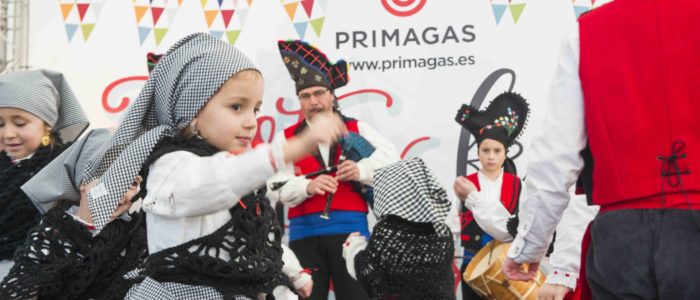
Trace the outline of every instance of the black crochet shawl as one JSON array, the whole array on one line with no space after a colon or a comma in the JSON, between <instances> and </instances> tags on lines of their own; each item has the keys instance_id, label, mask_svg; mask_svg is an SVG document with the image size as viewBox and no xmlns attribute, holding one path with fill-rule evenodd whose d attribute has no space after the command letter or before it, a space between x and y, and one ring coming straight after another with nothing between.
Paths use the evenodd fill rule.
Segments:
<instances>
[{"instance_id":1,"label":"black crochet shawl","mask_svg":"<svg viewBox=\"0 0 700 300\"><path fill-rule=\"evenodd\" d=\"M85 225L76 221L59 207L48 211L41 219L39 225L33 228L22 247L18 248L15 258L15 264L0 285L0 299L30 299L34 297L38 299L122 299L132 284L123 279L123 275L136 266L147 253L145 225L134 222L129 222L119 219L112 221L94 238Z\"/></svg>"},{"instance_id":2,"label":"black crochet shawl","mask_svg":"<svg viewBox=\"0 0 700 300\"><path fill-rule=\"evenodd\" d=\"M69 146L57 143L52 147L40 147L31 158L23 160L14 165L4 151L0 153L0 260L12 258L16 249L23 243L29 230L39 222L40 213L20 187Z\"/></svg>"},{"instance_id":3,"label":"black crochet shawl","mask_svg":"<svg viewBox=\"0 0 700 300\"><path fill-rule=\"evenodd\" d=\"M454 253L454 245L451 238L436 234L433 224L411 222L394 215L386 215L375 225L367 247L355 256L355 268L358 281L372 299L427 299L455 299L452 265Z\"/></svg>"},{"instance_id":4,"label":"black crochet shawl","mask_svg":"<svg viewBox=\"0 0 700 300\"><path fill-rule=\"evenodd\" d=\"M212 287L221 293L225 299L230 299L237 295L243 295L255 299L259 293L270 293L277 285L288 285L288 279L282 272L281 228L276 220L276 214L265 194L265 190L242 197L240 203L229 209L232 219L213 233L178 246L166 249L149 255L142 266L144 270L142 274L161 282L173 282L190 285L202 285ZM186 150L201 156L207 156L215 154L217 150L202 140L195 138L187 139L177 137L163 139L143 166L141 191L147 193L145 188L148 175L148 166L163 155L171 152ZM218 258L222 252L228 254L229 260Z\"/></svg>"}]
</instances>

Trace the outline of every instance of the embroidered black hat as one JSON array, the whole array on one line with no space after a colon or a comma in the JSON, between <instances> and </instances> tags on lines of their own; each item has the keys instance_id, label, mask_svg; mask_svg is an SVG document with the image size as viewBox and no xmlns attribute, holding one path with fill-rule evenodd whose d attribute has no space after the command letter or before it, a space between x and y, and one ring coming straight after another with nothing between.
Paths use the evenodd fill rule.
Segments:
<instances>
[{"instance_id":1,"label":"embroidered black hat","mask_svg":"<svg viewBox=\"0 0 700 300\"><path fill-rule=\"evenodd\" d=\"M297 93L306 88L314 86L322 86L326 87L332 91L346 85L349 80L347 68L347 63L343 60L339 60L335 64L331 63L325 54L318 49L300 40L290 40L288 41L279 41L278 46L283 60L292 78L295 82Z\"/></svg>"},{"instance_id":2,"label":"embroidered black hat","mask_svg":"<svg viewBox=\"0 0 700 300\"><path fill-rule=\"evenodd\" d=\"M485 139L489 138L499 141L507 148L513 144L524 128L529 114L529 106L526 100L518 94L510 92L504 92L496 97L487 107L483 112L470 105L465 104L458 110L455 120L473 135L479 144Z\"/></svg>"}]
</instances>

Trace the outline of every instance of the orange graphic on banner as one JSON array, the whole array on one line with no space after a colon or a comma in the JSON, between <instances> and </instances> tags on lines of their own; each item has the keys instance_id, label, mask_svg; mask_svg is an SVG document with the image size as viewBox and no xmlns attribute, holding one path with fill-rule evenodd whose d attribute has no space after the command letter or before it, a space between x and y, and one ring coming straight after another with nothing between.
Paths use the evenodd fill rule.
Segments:
<instances>
[{"instance_id":1,"label":"orange graphic on banner","mask_svg":"<svg viewBox=\"0 0 700 300\"><path fill-rule=\"evenodd\" d=\"M293 21L296 11L298 4L298 2L293 2L295 3L284 4L286 10L288 15L289 16L291 21Z\"/></svg>"},{"instance_id":2,"label":"orange graphic on banner","mask_svg":"<svg viewBox=\"0 0 700 300\"><path fill-rule=\"evenodd\" d=\"M134 1L134 9L136 16L136 22L140 45L144 45L144 44L149 36L153 36L156 45L159 45L167 34L168 30L176 16L182 2L181 0L162 0L160 1ZM150 12L150 18L147 16Z\"/></svg>"},{"instance_id":3,"label":"orange graphic on banner","mask_svg":"<svg viewBox=\"0 0 700 300\"><path fill-rule=\"evenodd\" d=\"M77 0L68 1L60 0L59 3L60 13L62 17L67 36L68 42L72 42L74 37L78 32L82 33L84 42L87 42L97 23L100 17L104 3L104 0L87 0L75 1Z\"/></svg>"},{"instance_id":4,"label":"orange graphic on banner","mask_svg":"<svg viewBox=\"0 0 700 300\"><path fill-rule=\"evenodd\" d=\"M202 7L206 22L210 33L216 37L228 42L233 45L235 43L243 28L247 14L250 8L246 3L252 3L253 1L245 2L241 0L217 0L215 3L210 0L205 0L201 3L208 6ZM213 5L218 2L217 6Z\"/></svg>"},{"instance_id":5,"label":"orange graphic on banner","mask_svg":"<svg viewBox=\"0 0 700 300\"><path fill-rule=\"evenodd\" d=\"M143 17L147 11L148 7L144 6L135 6L134 9L135 9L136 19L137 22L141 22L140 21Z\"/></svg>"},{"instance_id":6,"label":"orange graphic on banner","mask_svg":"<svg viewBox=\"0 0 700 300\"><path fill-rule=\"evenodd\" d=\"M211 27L214 20L218 13L218 11L216 10L211 10L207 11L204 11L205 17L207 21L208 26Z\"/></svg>"},{"instance_id":7,"label":"orange graphic on banner","mask_svg":"<svg viewBox=\"0 0 700 300\"><path fill-rule=\"evenodd\" d=\"M68 18L67 17L74 6L74 3L69 3L71 4L61 4L61 8L64 21Z\"/></svg>"},{"instance_id":8,"label":"orange graphic on banner","mask_svg":"<svg viewBox=\"0 0 700 300\"><path fill-rule=\"evenodd\" d=\"M327 2L327 0L281 0L280 2L284 7L290 19L291 23L294 27L300 39L305 39L308 31L313 31L317 37L320 37L325 20L325 13ZM390 0L393 1L398 1L402 3L406 1L416 1L414 0ZM298 12L303 8L303 13ZM428 1L426 0L418 0L421 1ZM310 26L312 30L309 29Z\"/></svg>"}]
</instances>

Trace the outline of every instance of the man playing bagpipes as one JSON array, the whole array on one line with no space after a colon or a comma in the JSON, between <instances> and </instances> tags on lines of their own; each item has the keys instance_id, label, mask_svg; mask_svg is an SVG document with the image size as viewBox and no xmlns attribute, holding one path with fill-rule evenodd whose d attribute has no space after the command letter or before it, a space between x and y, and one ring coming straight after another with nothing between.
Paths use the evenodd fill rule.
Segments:
<instances>
[{"instance_id":1,"label":"man playing bagpipes","mask_svg":"<svg viewBox=\"0 0 700 300\"><path fill-rule=\"evenodd\" d=\"M302 41L279 41L279 47L282 58L294 82L304 119L298 123L287 128L276 136L273 143L285 143L287 139L299 133L307 126L313 126L313 119L315 115L337 113L343 120L350 134L334 145L319 145L317 152L296 163L294 173L281 173L268 181L268 197L288 205L289 231L290 248L297 254L303 266L311 270L314 282L311 299L327 299L331 278L338 299L369 299L362 288L347 272L342 254L342 246L349 233L358 232L369 237L367 213L372 200L371 187L375 170L399 160L399 156L394 146L367 124L341 115L334 90L346 85L349 80L346 61L340 60L333 65L322 52Z\"/></svg>"}]
</instances>

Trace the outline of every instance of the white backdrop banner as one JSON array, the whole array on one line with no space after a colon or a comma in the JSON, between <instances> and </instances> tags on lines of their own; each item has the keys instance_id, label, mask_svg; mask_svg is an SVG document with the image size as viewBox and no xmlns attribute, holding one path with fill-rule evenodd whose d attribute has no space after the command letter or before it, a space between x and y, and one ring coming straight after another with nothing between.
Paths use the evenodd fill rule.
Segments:
<instances>
[{"instance_id":1,"label":"white backdrop banner","mask_svg":"<svg viewBox=\"0 0 700 300\"><path fill-rule=\"evenodd\" d=\"M556 65L559 46L564 36L576 28L576 17L605 0L355 0L351 1L325 0L44 0L30 2L30 67L59 70L65 74L87 112L93 127L115 127L147 79L146 52L163 53L181 37L194 32L209 32L247 53L262 71L265 79L265 92L258 141L269 142L273 134L298 121L301 117L294 87L277 50L277 40L303 39L321 48L333 62L342 58L349 62L350 83L337 91L343 113L368 123L393 142L404 157L421 156L450 191L455 176L473 172L478 166L473 141L454 120L457 109L465 102L482 108L498 94L510 90L521 94L529 101L532 110L527 128L509 155L515 156L520 174L524 176L528 143L539 131L549 87Z\"/></svg>"}]
</instances>

